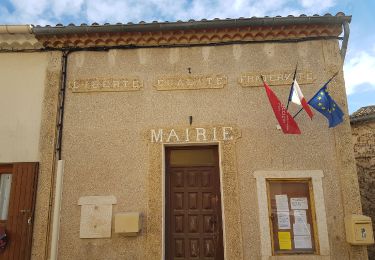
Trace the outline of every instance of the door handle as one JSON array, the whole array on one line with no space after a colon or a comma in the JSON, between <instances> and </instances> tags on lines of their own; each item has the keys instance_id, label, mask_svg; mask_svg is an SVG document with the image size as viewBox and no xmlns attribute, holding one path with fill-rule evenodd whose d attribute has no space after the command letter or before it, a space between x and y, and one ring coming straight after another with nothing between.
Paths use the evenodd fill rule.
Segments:
<instances>
[{"instance_id":1,"label":"door handle","mask_svg":"<svg viewBox=\"0 0 375 260\"><path fill-rule=\"evenodd\" d=\"M31 225L32 221L32 217L29 217L27 221L27 224L30 225Z\"/></svg>"}]
</instances>

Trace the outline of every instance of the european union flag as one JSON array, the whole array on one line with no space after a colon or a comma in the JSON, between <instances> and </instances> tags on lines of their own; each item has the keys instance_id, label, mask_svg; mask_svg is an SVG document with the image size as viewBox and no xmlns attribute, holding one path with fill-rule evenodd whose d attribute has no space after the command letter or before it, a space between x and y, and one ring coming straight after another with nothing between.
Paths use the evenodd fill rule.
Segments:
<instances>
[{"instance_id":1,"label":"european union flag","mask_svg":"<svg viewBox=\"0 0 375 260\"><path fill-rule=\"evenodd\" d=\"M344 114L340 108L332 98L329 94L327 87L327 82L310 100L308 103L311 106L316 110L322 114L328 119L329 123L329 128L334 127L342 122L343 122L343 118Z\"/></svg>"}]
</instances>

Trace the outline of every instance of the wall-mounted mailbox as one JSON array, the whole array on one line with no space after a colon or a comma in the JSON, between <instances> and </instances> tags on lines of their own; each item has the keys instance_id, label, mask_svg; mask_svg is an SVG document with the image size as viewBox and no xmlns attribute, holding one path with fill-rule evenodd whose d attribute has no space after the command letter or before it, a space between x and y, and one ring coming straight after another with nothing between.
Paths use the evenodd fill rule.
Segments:
<instances>
[{"instance_id":1,"label":"wall-mounted mailbox","mask_svg":"<svg viewBox=\"0 0 375 260\"><path fill-rule=\"evenodd\" d=\"M114 229L115 233L120 233L127 236L135 236L140 232L141 228L141 216L139 212L129 212L127 213L116 213L115 216L115 227Z\"/></svg>"},{"instance_id":2,"label":"wall-mounted mailbox","mask_svg":"<svg viewBox=\"0 0 375 260\"><path fill-rule=\"evenodd\" d=\"M354 215L354 214L345 217L345 221L346 235L347 242L353 245L367 245L374 244L374 239L371 218L366 216L360 215Z\"/></svg>"}]
</instances>

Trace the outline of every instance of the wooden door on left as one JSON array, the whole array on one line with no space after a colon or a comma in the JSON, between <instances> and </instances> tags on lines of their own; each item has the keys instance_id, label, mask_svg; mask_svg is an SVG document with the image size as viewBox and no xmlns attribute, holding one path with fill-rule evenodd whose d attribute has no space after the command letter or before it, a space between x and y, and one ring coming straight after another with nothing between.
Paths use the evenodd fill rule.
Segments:
<instances>
[{"instance_id":1,"label":"wooden door on left","mask_svg":"<svg viewBox=\"0 0 375 260\"><path fill-rule=\"evenodd\" d=\"M30 259L33 228L33 222L35 203L37 185L38 163L13 163L11 164L0 164L0 226L4 227L7 235L8 241L7 245L4 250L0 250L0 260L23 260Z\"/></svg>"}]
</instances>

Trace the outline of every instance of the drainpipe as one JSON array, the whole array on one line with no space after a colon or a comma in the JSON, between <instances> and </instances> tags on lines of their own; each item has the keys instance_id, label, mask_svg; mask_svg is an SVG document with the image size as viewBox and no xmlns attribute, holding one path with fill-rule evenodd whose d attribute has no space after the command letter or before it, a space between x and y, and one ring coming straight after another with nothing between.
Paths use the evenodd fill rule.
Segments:
<instances>
[{"instance_id":1,"label":"drainpipe","mask_svg":"<svg viewBox=\"0 0 375 260\"><path fill-rule=\"evenodd\" d=\"M64 165L64 161L62 160L58 160L57 165L56 179L55 196L54 202L53 217L52 231L50 260L55 260L57 259L58 251L59 229L60 231L60 215L61 205L62 189L63 179Z\"/></svg>"},{"instance_id":2,"label":"drainpipe","mask_svg":"<svg viewBox=\"0 0 375 260\"><path fill-rule=\"evenodd\" d=\"M58 155L58 160L61 160L62 154L62 143L63 129L64 115L65 101L65 97L67 81L66 82L67 74L67 70L68 56L70 53L70 51L63 51L62 60L63 64L62 65L61 83L61 87L59 91L59 115L57 127L58 131L57 147L56 148Z\"/></svg>"},{"instance_id":3,"label":"drainpipe","mask_svg":"<svg viewBox=\"0 0 375 260\"><path fill-rule=\"evenodd\" d=\"M50 247L50 260L56 260L58 255L58 247L60 224L60 217L62 194L63 179L64 167L64 162L62 159L62 147L63 125L64 114L65 100L66 84L67 68L67 62L70 51L63 51L62 60L62 64L61 85L59 91L59 101L57 129L57 143L56 147L57 163L57 169L55 179L55 189L53 211L52 227ZM52 196L53 191L51 190L50 196ZM46 253L48 256L48 249ZM53 180L52 182L52 188L53 186Z\"/></svg>"},{"instance_id":4,"label":"drainpipe","mask_svg":"<svg viewBox=\"0 0 375 260\"><path fill-rule=\"evenodd\" d=\"M348 21L344 21L343 23L344 35L341 50L341 54L342 62L344 63L345 58L346 54L347 48L349 37L350 30Z\"/></svg>"}]
</instances>

